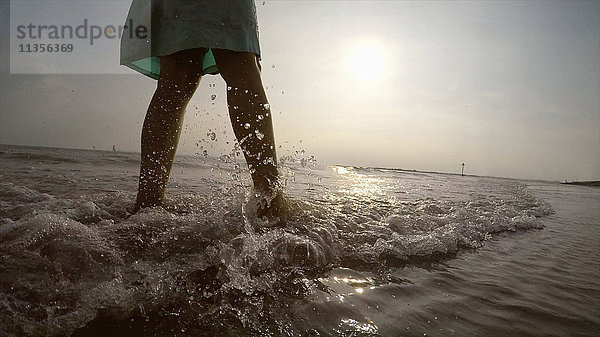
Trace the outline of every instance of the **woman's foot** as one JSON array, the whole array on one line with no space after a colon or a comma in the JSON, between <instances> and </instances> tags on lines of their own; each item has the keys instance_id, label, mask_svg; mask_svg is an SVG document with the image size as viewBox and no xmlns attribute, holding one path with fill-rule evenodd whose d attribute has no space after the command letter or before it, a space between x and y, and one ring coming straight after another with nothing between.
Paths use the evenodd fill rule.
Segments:
<instances>
[{"instance_id":1,"label":"woman's foot","mask_svg":"<svg viewBox=\"0 0 600 337\"><path fill-rule=\"evenodd\" d=\"M278 217L282 215L285 202L284 199L282 190L274 190L267 193L257 192L256 194L258 203L257 206L256 216L259 218L268 217Z\"/></svg>"},{"instance_id":2,"label":"woman's foot","mask_svg":"<svg viewBox=\"0 0 600 337\"><path fill-rule=\"evenodd\" d=\"M150 207L155 207L162 206L162 202L157 202L151 203L140 201L138 198L135 203L125 208L130 215L133 215L137 213L140 209Z\"/></svg>"}]
</instances>

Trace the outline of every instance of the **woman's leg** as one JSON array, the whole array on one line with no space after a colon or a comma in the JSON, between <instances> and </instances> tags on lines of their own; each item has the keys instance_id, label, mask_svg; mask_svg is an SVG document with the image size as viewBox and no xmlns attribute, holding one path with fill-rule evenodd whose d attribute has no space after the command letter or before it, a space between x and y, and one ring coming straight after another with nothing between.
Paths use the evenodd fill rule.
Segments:
<instances>
[{"instance_id":1,"label":"woman's leg","mask_svg":"<svg viewBox=\"0 0 600 337\"><path fill-rule=\"evenodd\" d=\"M160 205L162 201L179 140L185 109L197 87L201 78L203 57L205 53L205 49L191 49L161 57L161 70L156 90L151 101L144 121L141 140L141 163L139 185L134 211L140 208Z\"/></svg>"},{"instance_id":2,"label":"woman's leg","mask_svg":"<svg viewBox=\"0 0 600 337\"><path fill-rule=\"evenodd\" d=\"M220 72L228 86L227 97L229 113L234 133L241 146L251 173L255 189L271 194L276 187L278 177L276 153L271 113L263 85L259 66L255 54L244 52L237 52L219 49L212 49L213 53Z\"/></svg>"}]
</instances>

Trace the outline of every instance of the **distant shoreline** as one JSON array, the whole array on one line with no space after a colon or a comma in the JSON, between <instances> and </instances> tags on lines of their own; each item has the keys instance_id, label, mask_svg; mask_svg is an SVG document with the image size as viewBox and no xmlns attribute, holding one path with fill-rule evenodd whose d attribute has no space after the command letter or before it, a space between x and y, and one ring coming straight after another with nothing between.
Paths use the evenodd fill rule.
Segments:
<instances>
[{"instance_id":1,"label":"distant shoreline","mask_svg":"<svg viewBox=\"0 0 600 337\"><path fill-rule=\"evenodd\" d=\"M589 186L594 187L600 187L600 181L576 181L568 182L566 181L560 184L573 185Z\"/></svg>"},{"instance_id":2,"label":"distant shoreline","mask_svg":"<svg viewBox=\"0 0 600 337\"><path fill-rule=\"evenodd\" d=\"M34 148L40 149L59 150L93 151L115 154L140 154L140 151L122 150L115 149L117 151L107 148L89 148L85 147L79 148L60 147L48 146L34 145L12 144L0 143L0 147ZM514 180L537 181L558 184L576 185L596 187L600 187L600 181L584 181L560 182L557 180L550 180L539 178L506 177L500 176L493 176L470 174L464 174L463 177L488 177L502 179ZM335 166L360 168L369 169L385 170L401 172L416 173L439 174L443 174L455 176L461 176L461 173L455 172L442 172L425 170L409 169L372 166L360 166L341 164L326 163L325 166ZM196 157L194 154L177 154L177 157ZM6 153L4 150L0 149L0 156Z\"/></svg>"}]
</instances>

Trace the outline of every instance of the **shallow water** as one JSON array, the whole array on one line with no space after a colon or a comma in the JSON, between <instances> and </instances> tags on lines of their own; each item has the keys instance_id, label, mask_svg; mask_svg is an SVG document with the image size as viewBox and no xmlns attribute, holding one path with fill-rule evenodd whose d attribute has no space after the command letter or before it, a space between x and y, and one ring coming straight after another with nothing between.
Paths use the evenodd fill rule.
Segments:
<instances>
[{"instance_id":1,"label":"shallow water","mask_svg":"<svg viewBox=\"0 0 600 337\"><path fill-rule=\"evenodd\" d=\"M283 336L513 336L594 336L600 333L600 189L551 183L358 167L319 167L307 158L289 158L284 165L288 209L281 218L264 221L254 216L247 172L241 159L234 154L218 157L179 157L174 167L165 208L147 209L129 217L126 208L132 203L137 182L138 155L126 153L0 146L0 335L15 336Z\"/></svg>"}]
</instances>

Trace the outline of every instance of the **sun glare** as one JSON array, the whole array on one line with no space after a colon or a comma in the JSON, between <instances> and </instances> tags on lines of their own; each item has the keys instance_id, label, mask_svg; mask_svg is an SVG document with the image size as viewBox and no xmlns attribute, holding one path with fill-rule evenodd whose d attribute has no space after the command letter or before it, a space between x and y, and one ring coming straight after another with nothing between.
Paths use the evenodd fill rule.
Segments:
<instances>
[{"instance_id":1,"label":"sun glare","mask_svg":"<svg viewBox=\"0 0 600 337\"><path fill-rule=\"evenodd\" d=\"M363 81L371 82L380 80L384 76L388 66L387 54L386 49L382 42L378 40L370 38L364 38L362 39L358 39L351 43L346 54L346 69L354 76L360 80Z\"/></svg>"}]
</instances>

